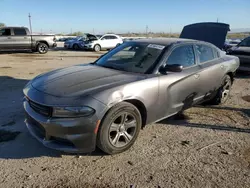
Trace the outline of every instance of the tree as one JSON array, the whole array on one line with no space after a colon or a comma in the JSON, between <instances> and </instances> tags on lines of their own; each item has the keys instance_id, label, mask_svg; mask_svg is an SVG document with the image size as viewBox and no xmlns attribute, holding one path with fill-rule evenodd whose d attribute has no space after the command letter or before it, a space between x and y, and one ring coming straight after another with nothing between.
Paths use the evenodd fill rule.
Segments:
<instances>
[{"instance_id":1,"label":"tree","mask_svg":"<svg viewBox=\"0 0 250 188\"><path fill-rule=\"evenodd\" d=\"M7 26L3 23L0 23L0 27L2 27Z\"/></svg>"}]
</instances>

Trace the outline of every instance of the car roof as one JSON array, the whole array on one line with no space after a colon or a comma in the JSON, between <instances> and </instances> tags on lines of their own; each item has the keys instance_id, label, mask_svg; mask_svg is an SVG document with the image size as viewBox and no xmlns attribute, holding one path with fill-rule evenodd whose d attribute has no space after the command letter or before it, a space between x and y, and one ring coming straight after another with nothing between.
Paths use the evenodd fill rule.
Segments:
<instances>
[{"instance_id":1,"label":"car roof","mask_svg":"<svg viewBox=\"0 0 250 188\"><path fill-rule=\"evenodd\" d=\"M148 39L138 39L134 41L138 42L149 43L160 45L168 46L175 43L180 43L195 42L201 42L199 41L190 39L174 38L152 38Z\"/></svg>"},{"instance_id":2,"label":"car roof","mask_svg":"<svg viewBox=\"0 0 250 188\"><path fill-rule=\"evenodd\" d=\"M22 27L14 26L3 26L5 27L0 27L2 29L11 29L22 28L27 29L29 28L25 27L20 26Z\"/></svg>"}]
</instances>

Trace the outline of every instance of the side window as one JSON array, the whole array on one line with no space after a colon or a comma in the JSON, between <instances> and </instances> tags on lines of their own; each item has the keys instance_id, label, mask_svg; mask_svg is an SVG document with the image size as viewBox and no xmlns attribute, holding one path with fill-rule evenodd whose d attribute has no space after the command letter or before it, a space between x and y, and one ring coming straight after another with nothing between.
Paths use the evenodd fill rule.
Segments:
<instances>
[{"instance_id":1,"label":"side window","mask_svg":"<svg viewBox=\"0 0 250 188\"><path fill-rule=\"evenodd\" d=\"M1 29L0 32L0 36L10 36L11 34L11 30L9 29Z\"/></svg>"},{"instance_id":2,"label":"side window","mask_svg":"<svg viewBox=\"0 0 250 188\"><path fill-rule=\"evenodd\" d=\"M14 35L20 36L27 35L26 32L27 31L23 28L14 28Z\"/></svg>"},{"instance_id":3,"label":"side window","mask_svg":"<svg viewBox=\"0 0 250 188\"><path fill-rule=\"evenodd\" d=\"M176 64L180 64L181 65L185 68L185 67L189 67L195 65L195 57L193 47L192 45L186 45L177 48L173 50L168 59L167 62L168 65Z\"/></svg>"},{"instance_id":4,"label":"side window","mask_svg":"<svg viewBox=\"0 0 250 188\"><path fill-rule=\"evenodd\" d=\"M198 56L200 63L203 63L214 59L215 58L214 55L212 47L211 47L204 45L195 45L195 46Z\"/></svg>"},{"instance_id":5,"label":"side window","mask_svg":"<svg viewBox=\"0 0 250 188\"><path fill-rule=\"evenodd\" d=\"M110 38L110 36L105 36L101 39L104 40L109 40Z\"/></svg>"},{"instance_id":6,"label":"side window","mask_svg":"<svg viewBox=\"0 0 250 188\"><path fill-rule=\"evenodd\" d=\"M110 39L117 39L117 37L115 36L110 36Z\"/></svg>"}]
</instances>

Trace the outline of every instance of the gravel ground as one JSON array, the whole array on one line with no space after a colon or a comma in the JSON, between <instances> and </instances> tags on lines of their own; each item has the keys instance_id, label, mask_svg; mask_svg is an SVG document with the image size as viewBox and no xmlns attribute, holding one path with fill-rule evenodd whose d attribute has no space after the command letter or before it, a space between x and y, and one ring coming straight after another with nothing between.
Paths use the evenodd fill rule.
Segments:
<instances>
[{"instance_id":1,"label":"gravel ground","mask_svg":"<svg viewBox=\"0 0 250 188\"><path fill-rule=\"evenodd\" d=\"M44 55L23 53L0 54L0 145L0 187L8 188L19 187L250 187L250 108L250 103L246 101L250 99L250 80L248 74L238 74L234 84L230 100L224 106L202 106L194 107L186 111L183 117L167 119L155 124L148 125L141 132L134 146L128 152L108 157L98 150L90 154L80 155L71 155L48 149L32 138L25 127L22 106L22 89L27 81L39 74L56 68L94 61L101 53L63 51L59 49Z\"/></svg>"}]
</instances>

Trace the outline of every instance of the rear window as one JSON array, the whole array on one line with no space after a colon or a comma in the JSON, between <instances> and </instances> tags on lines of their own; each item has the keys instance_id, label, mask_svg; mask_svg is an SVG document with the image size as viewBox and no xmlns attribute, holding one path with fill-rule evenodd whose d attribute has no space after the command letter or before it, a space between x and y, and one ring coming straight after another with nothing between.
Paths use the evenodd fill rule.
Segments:
<instances>
[{"instance_id":1,"label":"rear window","mask_svg":"<svg viewBox=\"0 0 250 188\"><path fill-rule=\"evenodd\" d=\"M213 48L206 45L195 45L196 50L198 54L198 56L200 63L202 63L213 60L215 57L214 58Z\"/></svg>"},{"instance_id":2,"label":"rear window","mask_svg":"<svg viewBox=\"0 0 250 188\"><path fill-rule=\"evenodd\" d=\"M23 28L14 28L14 35L26 35L26 30Z\"/></svg>"}]
</instances>

